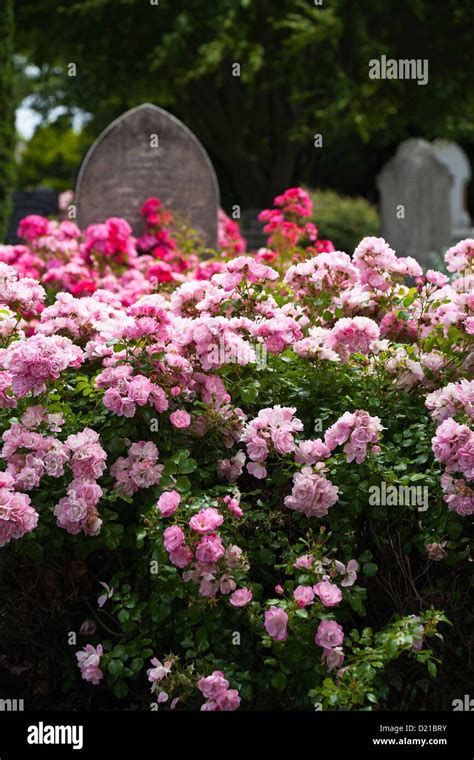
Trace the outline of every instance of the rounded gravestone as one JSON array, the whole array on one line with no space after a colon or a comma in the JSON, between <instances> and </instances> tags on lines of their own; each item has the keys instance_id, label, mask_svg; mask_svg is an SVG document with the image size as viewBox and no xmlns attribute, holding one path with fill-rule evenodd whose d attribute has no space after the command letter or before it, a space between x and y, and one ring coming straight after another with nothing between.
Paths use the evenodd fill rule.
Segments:
<instances>
[{"instance_id":1,"label":"rounded gravestone","mask_svg":"<svg viewBox=\"0 0 474 760\"><path fill-rule=\"evenodd\" d=\"M146 199L153 196L161 199L165 207L178 214L199 233L207 246L217 248L217 222L219 203L219 188L214 170L206 151L191 131L176 118L164 110L151 104L144 104L130 110L114 121L105 129L87 153L80 170L76 188L77 223L83 228L112 216L124 217L131 225L135 235L141 235L144 229L144 220L139 210Z\"/></svg>"}]
</instances>

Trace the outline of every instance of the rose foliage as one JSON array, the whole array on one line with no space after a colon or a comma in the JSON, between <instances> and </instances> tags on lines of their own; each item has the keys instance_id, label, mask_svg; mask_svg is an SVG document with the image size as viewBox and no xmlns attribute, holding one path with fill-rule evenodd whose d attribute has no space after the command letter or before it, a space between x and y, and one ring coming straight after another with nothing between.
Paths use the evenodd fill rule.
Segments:
<instances>
[{"instance_id":1,"label":"rose foliage","mask_svg":"<svg viewBox=\"0 0 474 760\"><path fill-rule=\"evenodd\" d=\"M0 246L0 406L3 470L0 476L0 562L13 566L29 561L40 575L54 561L75 577L76 598L65 618L59 660L64 690L110 692L151 708L223 711L241 709L367 709L387 702L393 677L411 668L435 677L445 610L434 608L420 583L416 597L374 612L378 578L389 589L390 579L377 565L409 558L417 568L444 564L453 576L469 557L468 528L474 509L474 380L474 240L463 240L445 254L449 276L398 256L382 238L365 237L351 256L318 237L308 194L296 187L275 198L274 208L262 212L268 246L248 255L236 223L220 213L220 252L204 255L199 238L152 197L143 205L144 233L137 239L124 219L112 218L81 231L72 221L57 222L31 215L20 223L24 245ZM66 643L69 630L77 632L79 649Z\"/></svg>"}]
</instances>

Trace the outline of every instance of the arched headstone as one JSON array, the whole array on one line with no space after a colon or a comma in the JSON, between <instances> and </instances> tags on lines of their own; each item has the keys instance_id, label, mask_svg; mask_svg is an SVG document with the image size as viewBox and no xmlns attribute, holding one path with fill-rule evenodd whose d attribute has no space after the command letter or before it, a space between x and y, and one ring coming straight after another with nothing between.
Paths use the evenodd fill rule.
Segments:
<instances>
[{"instance_id":1,"label":"arched headstone","mask_svg":"<svg viewBox=\"0 0 474 760\"><path fill-rule=\"evenodd\" d=\"M377 177L377 186L380 192L380 204L382 224L382 234L399 255L412 256L424 265L431 264L431 254L440 251L451 243L451 217L450 194L453 180L450 171L437 157L433 146L425 140L413 138L402 143L394 156L385 166Z\"/></svg>"},{"instance_id":2,"label":"arched headstone","mask_svg":"<svg viewBox=\"0 0 474 760\"><path fill-rule=\"evenodd\" d=\"M450 196L451 207L452 237L467 235L471 227L471 220L467 208L467 191L468 183L471 178L471 168L469 160L467 156L460 146L453 142L441 139L434 141L433 145L437 158L447 166L453 178L453 183Z\"/></svg>"},{"instance_id":3,"label":"arched headstone","mask_svg":"<svg viewBox=\"0 0 474 760\"><path fill-rule=\"evenodd\" d=\"M77 222L83 228L93 223L103 222L107 217L118 216L127 219L137 235L141 234L144 226L139 210L148 197L159 197L167 208L183 217L202 237L206 245L216 248L217 244L217 219L219 204L219 189L214 169L206 152L193 133L176 118L164 110L151 104L143 104L127 112L110 124L102 133L88 152L81 167L76 188Z\"/></svg>"}]
</instances>

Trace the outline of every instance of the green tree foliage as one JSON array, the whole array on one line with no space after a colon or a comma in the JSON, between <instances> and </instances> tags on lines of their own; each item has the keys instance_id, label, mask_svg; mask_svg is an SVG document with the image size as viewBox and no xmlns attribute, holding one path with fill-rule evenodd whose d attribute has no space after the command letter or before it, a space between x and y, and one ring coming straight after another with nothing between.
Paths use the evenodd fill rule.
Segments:
<instances>
[{"instance_id":1,"label":"green tree foliage","mask_svg":"<svg viewBox=\"0 0 474 760\"><path fill-rule=\"evenodd\" d=\"M14 118L15 111L14 90L13 39L14 29L13 0L4 0L0 14L0 240L3 240L11 209L11 192L13 183L14 173L15 123Z\"/></svg>"},{"instance_id":2,"label":"green tree foliage","mask_svg":"<svg viewBox=\"0 0 474 760\"><path fill-rule=\"evenodd\" d=\"M23 189L32 189L41 185L47 186L60 192L74 187L78 169L89 143L86 133L82 131L74 131L71 125L71 119L67 116L63 116L52 123L48 123L40 126L22 151L19 160L17 172L17 187Z\"/></svg>"},{"instance_id":3,"label":"green tree foliage","mask_svg":"<svg viewBox=\"0 0 474 760\"><path fill-rule=\"evenodd\" d=\"M42 69L41 81L35 84L37 104L45 110L60 104L92 113L94 134L122 111L144 101L153 101L178 115L202 139L218 171L225 199L250 207L267 205L275 193L296 182L326 184L355 194L373 184L374 174L399 141L411 135L455 137L474 144L474 114L472 37L474 6L470 0L448 0L433 5L432 0L369 0L356 4L342 0L316 5L310 0L179 0L159 0L158 4L128 0L14 0L18 15L20 50ZM429 59L429 84L420 87L416 81L372 80L368 75L370 59L381 57ZM314 148L314 134L323 134L324 150ZM68 63L76 63L76 76L68 76ZM241 76L232 76L234 63L240 63Z\"/></svg>"},{"instance_id":4,"label":"green tree foliage","mask_svg":"<svg viewBox=\"0 0 474 760\"><path fill-rule=\"evenodd\" d=\"M334 244L337 250L343 251L351 255L362 238L366 236L378 235L380 231L380 221L378 212L376 207L363 198L359 197L348 197L329 190L319 191L309 191L314 205L314 221L318 227L320 239L330 239Z\"/></svg>"}]
</instances>

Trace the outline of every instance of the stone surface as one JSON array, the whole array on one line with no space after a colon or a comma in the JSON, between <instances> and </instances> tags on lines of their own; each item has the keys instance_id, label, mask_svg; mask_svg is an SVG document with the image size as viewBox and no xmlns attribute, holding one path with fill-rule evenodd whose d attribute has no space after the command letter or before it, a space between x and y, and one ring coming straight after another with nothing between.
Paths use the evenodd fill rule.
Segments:
<instances>
[{"instance_id":1,"label":"stone surface","mask_svg":"<svg viewBox=\"0 0 474 760\"><path fill-rule=\"evenodd\" d=\"M105 129L88 152L81 167L76 188L77 221L81 228L103 221L108 217L119 216L128 220L137 236L145 229L139 209L149 196L159 197L168 208L185 219L202 237L207 246L217 247L217 216L219 204L219 188L213 167L203 147L190 130L176 118L162 109L150 104L144 104L125 113Z\"/></svg>"},{"instance_id":2,"label":"stone surface","mask_svg":"<svg viewBox=\"0 0 474 760\"><path fill-rule=\"evenodd\" d=\"M441 162L446 165L453 178L453 183L450 194L451 210L452 232L452 237L462 236L470 230L471 226L471 221L469 213L467 209L467 197L468 183L471 178L471 168L469 160L467 156L460 146L453 142L440 139L434 141L433 145L436 155Z\"/></svg>"},{"instance_id":3,"label":"stone surface","mask_svg":"<svg viewBox=\"0 0 474 760\"><path fill-rule=\"evenodd\" d=\"M440 252L451 243L451 213L450 196L453 179L446 165L437 158L434 147L425 140L412 138L402 143L399 147L396 154L385 166L377 177L377 184L380 194L380 205L383 236L399 255L412 256L424 265L432 265L431 254Z\"/></svg>"},{"instance_id":4,"label":"stone surface","mask_svg":"<svg viewBox=\"0 0 474 760\"><path fill-rule=\"evenodd\" d=\"M58 215L59 211L58 202L58 195L56 191L46 188L40 188L30 191L21 191L13 193L12 200L13 203L12 214L9 224L6 240L7 244L16 244L23 241L18 238L17 233L19 222L27 215L34 214L44 216Z\"/></svg>"},{"instance_id":5,"label":"stone surface","mask_svg":"<svg viewBox=\"0 0 474 760\"><path fill-rule=\"evenodd\" d=\"M240 230L247 243L247 251L255 250L266 245L267 237L263 231L263 223L258 218L260 211L259 209L247 209L242 211L240 223Z\"/></svg>"}]
</instances>

